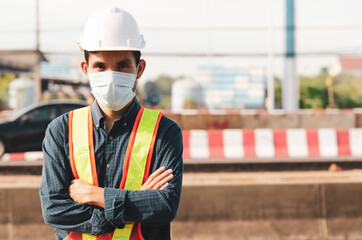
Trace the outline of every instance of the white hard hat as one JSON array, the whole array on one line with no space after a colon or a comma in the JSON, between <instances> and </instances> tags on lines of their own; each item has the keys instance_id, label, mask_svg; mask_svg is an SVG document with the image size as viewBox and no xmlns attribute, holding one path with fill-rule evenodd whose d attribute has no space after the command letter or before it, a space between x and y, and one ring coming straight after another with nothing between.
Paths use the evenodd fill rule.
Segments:
<instances>
[{"instance_id":1,"label":"white hard hat","mask_svg":"<svg viewBox=\"0 0 362 240\"><path fill-rule=\"evenodd\" d=\"M80 40L78 44L81 50L94 51L141 51L145 46L145 42L143 36L140 32L137 23L131 14L124 10L116 7L107 7L99 10L92 15L91 15L86 24Z\"/></svg>"}]
</instances>

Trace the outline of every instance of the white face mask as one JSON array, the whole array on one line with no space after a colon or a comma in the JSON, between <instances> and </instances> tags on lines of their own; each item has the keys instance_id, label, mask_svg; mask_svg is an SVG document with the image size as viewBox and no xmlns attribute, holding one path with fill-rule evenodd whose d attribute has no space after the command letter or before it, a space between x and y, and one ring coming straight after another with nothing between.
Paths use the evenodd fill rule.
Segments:
<instances>
[{"instance_id":1,"label":"white face mask","mask_svg":"<svg viewBox=\"0 0 362 240\"><path fill-rule=\"evenodd\" d=\"M117 111L121 109L129 103L133 98L135 94L132 89L136 80L137 76L136 74L131 74L122 72L110 71L104 71L106 72L89 73L88 76L92 89L92 93L98 102L112 110Z\"/></svg>"}]
</instances>

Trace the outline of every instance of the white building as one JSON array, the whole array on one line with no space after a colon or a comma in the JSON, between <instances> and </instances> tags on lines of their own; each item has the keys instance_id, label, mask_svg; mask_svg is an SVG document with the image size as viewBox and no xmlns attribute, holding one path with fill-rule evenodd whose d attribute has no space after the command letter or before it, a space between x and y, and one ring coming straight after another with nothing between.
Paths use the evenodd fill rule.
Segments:
<instances>
[{"instance_id":1,"label":"white building","mask_svg":"<svg viewBox=\"0 0 362 240\"><path fill-rule=\"evenodd\" d=\"M201 85L202 91L202 98L206 108L211 109L253 108L265 108L266 88L266 81L265 70L259 67L249 68L225 67L218 65L216 66L200 66L196 72L195 81Z\"/></svg>"}]
</instances>

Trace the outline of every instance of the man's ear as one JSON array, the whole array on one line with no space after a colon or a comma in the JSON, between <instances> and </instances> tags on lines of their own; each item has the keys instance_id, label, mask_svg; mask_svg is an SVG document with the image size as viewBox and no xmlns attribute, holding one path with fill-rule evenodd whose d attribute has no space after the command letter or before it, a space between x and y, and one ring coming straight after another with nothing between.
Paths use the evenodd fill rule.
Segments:
<instances>
[{"instance_id":1,"label":"man's ear","mask_svg":"<svg viewBox=\"0 0 362 240\"><path fill-rule=\"evenodd\" d=\"M81 68L83 72L86 76L88 75L87 62L84 60L83 60L80 65L81 65Z\"/></svg>"},{"instance_id":2,"label":"man's ear","mask_svg":"<svg viewBox=\"0 0 362 240\"><path fill-rule=\"evenodd\" d=\"M145 69L146 65L146 61L142 59L141 59L138 65L137 79L141 78L142 75Z\"/></svg>"}]
</instances>

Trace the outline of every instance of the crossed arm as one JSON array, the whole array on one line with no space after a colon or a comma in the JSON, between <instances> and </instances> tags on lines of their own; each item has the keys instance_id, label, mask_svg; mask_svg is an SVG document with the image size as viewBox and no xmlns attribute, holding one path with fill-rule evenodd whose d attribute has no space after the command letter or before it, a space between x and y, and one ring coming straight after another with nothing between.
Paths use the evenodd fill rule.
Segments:
<instances>
[{"instance_id":1,"label":"crossed arm","mask_svg":"<svg viewBox=\"0 0 362 240\"><path fill-rule=\"evenodd\" d=\"M90 185L89 183L81 179L73 179L69 188L69 196L76 202L81 204L85 204L97 206L103 208L105 207L104 198L104 188L99 187ZM153 189L162 190L166 188L170 180L174 177L172 173L172 169L167 169L163 166L150 175L148 179L142 186L140 190L148 190Z\"/></svg>"}]
</instances>

